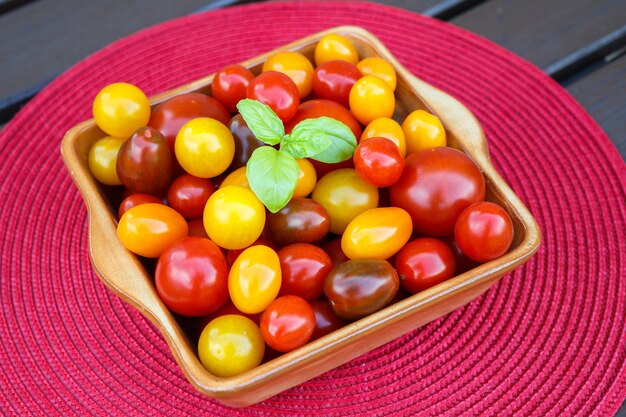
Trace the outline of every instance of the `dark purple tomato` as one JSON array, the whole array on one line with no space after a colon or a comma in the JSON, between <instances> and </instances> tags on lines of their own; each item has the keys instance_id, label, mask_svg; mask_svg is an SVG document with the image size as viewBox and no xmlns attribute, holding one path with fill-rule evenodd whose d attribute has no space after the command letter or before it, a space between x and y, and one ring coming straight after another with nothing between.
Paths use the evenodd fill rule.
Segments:
<instances>
[{"instance_id":1,"label":"dark purple tomato","mask_svg":"<svg viewBox=\"0 0 626 417\"><path fill-rule=\"evenodd\" d=\"M308 198L293 198L286 206L276 213L269 213L267 217L267 223L274 241L280 246L284 246L294 243L315 243L325 237L329 230L330 224L330 219L328 214L322 205Z\"/></svg>"},{"instance_id":2,"label":"dark purple tomato","mask_svg":"<svg viewBox=\"0 0 626 417\"><path fill-rule=\"evenodd\" d=\"M311 340L315 340L332 332L346 325L346 322L335 314L327 300L316 300L311 302L311 306L314 312L316 320L315 323L315 328Z\"/></svg>"},{"instance_id":3,"label":"dark purple tomato","mask_svg":"<svg viewBox=\"0 0 626 417\"><path fill-rule=\"evenodd\" d=\"M326 278L324 285L324 291L335 314L346 320L353 320L361 318L378 311L385 307L392 301L398 290L400 284L398 274L391 264L384 260L373 260L358 259L345 262L332 270Z\"/></svg>"},{"instance_id":4,"label":"dark purple tomato","mask_svg":"<svg viewBox=\"0 0 626 417\"><path fill-rule=\"evenodd\" d=\"M214 190L213 185L209 179L195 177L189 174L183 174L174 180L170 186L168 192L168 199L169 205L177 211L187 219L197 219L202 217L205 205L209 197L213 194Z\"/></svg>"},{"instance_id":5,"label":"dark purple tomato","mask_svg":"<svg viewBox=\"0 0 626 417\"><path fill-rule=\"evenodd\" d=\"M349 94L352 87L362 75L357 67L349 62L341 60L331 60L318 65L314 73L313 80L313 90L318 98L332 100L346 107L349 107Z\"/></svg>"},{"instance_id":6,"label":"dark purple tomato","mask_svg":"<svg viewBox=\"0 0 626 417\"><path fill-rule=\"evenodd\" d=\"M144 127L138 129L128 140L123 143L119 151L116 166L118 177L124 186L134 193L156 194L167 189L173 177L175 159L168 146L167 142L159 131L149 127Z\"/></svg>"},{"instance_id":7,"label":"dark purple tomato","mask_svg":"<svg viewBox=\"0 0 626 417\"><path fill-rule=\"evenodd\" d=\"M326 252L317 246L305 243L297 243L286 246L277 252L280 262L282 274L282 280L279 295L297 295L309 301L315 300L321 296L323 292L323 286L324 280L333 267L332 261Z\"/></svg>"},{"instance_id":8,"label":"dark purple tomato","mask_svg":"<svg viewBox=\"0 0 626 417\"><path fill-rule=\"evenodd\" d=\"M236 105L239 101L246 98L248 84L254 77L253 73L248 69L239 64L234 64L225 66L216 73L211 86L213 97L222 103L227 110L232 113L237 113Z\"/></svg>"},{"instance_id":9,"label":"dark purple tomato","mask_svg":"<svg viewBox=\"0 0 626 417\"><path fill-rule=\"evenodd\" d=\"M235 144L235 152L233 160L229 168L230 170L234 170L243 166L247 163L253 151L259 147L264 145L264 143L256 138L249 128L241 115L237 113L229 122L228 126L230 131L233 136Z\"/></svg>"},{"instance_id":10,"label":"dark purple tomato","mask_svg":"<svg viewBox=\"0 0 626 417\"><path fill-rule=\"evenodd\" d=\"M292 118L297 112L300 101L299 91L295 83L287 75L274 71L268 71L260 74L250 81L247 91L247 98L257 100L264 104L268 105L277 115L284 122Z\"/></svg>"},{"instance_id":11,"label":"dark purple tomato","mask_svg":"<svg viewBox=\"0 0 626 417\"><path fill-rule=\"evenodd\" d=\"M459 275L472 269L480 265L480 262L475 261L470 258L462 252L455 240L453 236L441 237L441 240L448 245L454 255L455 261L455 274Z\"/></svg>"},{"instance_id":12,"label":"dark purple tomato","mask_svg":"<svg viewBox=\"0 0 626 417\"><path fill-rule=\"evenodd\" d=\"M449 247L442 241L434 238L419 238L408 243L400 250L396 256L395 264L397 271L400 276L402 287L413 294L417 293L451 278L455 275L455 259L453 254Z\"/></svg>"}]
</instances>

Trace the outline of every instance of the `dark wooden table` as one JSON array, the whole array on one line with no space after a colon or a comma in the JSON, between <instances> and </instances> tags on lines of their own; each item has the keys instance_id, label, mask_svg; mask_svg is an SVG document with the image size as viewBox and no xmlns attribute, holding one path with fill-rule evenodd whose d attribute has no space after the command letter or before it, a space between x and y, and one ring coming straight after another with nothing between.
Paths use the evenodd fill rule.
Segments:
<instances>
[{"instance_id":1,"label":"dark wooden table","mask_svg":"<svg viewBox=\"0 0 626 417\"><path fill-rule=\"evenodd\" d=\"M492 40L535 64L564 86L583 106L607 133L624 158L626 154L626 0L378 0L378 2L433 16L450 22ZM182 15L252 1L222 0L105 0L81 2L66 0L0 0L0 125L9 121L22 105L62 71L110 42L148 26ZM626 417L626 403L616 415Z\"/></svg>"}]
</instances>

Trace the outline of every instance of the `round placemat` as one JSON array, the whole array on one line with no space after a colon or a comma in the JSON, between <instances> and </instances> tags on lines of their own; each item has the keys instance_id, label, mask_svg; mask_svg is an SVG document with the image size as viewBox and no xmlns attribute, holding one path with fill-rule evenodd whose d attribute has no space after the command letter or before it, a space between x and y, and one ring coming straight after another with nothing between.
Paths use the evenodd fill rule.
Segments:
<instances>
[{"instance_id":1,"label":"round placemat","mask_svg":"<svg viewBox=\"0 0 626 417\"><path fill-rule=\"evenodd\" d=\"M397 9L366 3L303 3L267 3L227 9L177 19L141 32L110 45L67 71L39 94L0 133L1 256L0 375L0 410L7 415L230 415L297 415L317 412L323 415L457 415L538 416L613 415L626 396L626 176L624 163L604 133L566 91L533 66L488 41L447 24ZM317 378L249 408L234 410L196 392L183 376L159 333L146 319L107 290L93 272L88 257L86 209L61 160L59 148L64 131L90 116L91 100L104 84L120 81L135 83L151 95L209 74L226 64L239 62L313 32L344 24L360 25L374 33L411 72L465 102L484 126L495 165L536 217L544 234L543 246L536 256L469 305Z\"/></svg>"}]
</instances>

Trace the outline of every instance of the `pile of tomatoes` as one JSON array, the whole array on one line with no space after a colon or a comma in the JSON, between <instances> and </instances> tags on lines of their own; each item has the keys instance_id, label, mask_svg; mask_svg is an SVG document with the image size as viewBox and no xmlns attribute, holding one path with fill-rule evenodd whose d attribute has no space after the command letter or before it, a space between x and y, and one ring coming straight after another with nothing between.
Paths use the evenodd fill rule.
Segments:
<instances>
[{"instance_id":1,"label":"pile of tomatoes","mask_svg":"<svg viewBox=\"0 0 626 417\"><path fill-rule=\"evenodd\" d=\"M88 164L95 178L107 186L123 186L123 199L119 205L118 237L125 247L141 257L158 259L154 272L155 287L163 303L176 315L198 318L199 328L198 355L205 367L216 376L232 376L251 369L276 352L288 352L407 296L424 290L506 252L514 239L512 223L504 208L485 200L486 183L478 166L462 152L446 146L446 131L435 115L417 109L399 121L395 106L396 74L391 64L377 57L360 59L356 49L344 36L327 35L315 47L314 62L296 52L281 52L269 58L258 75L239 65L225 66L213 78L210 94L189 93L170 98L151 109L145 94L134 85L119 83L103 87L93 102L94 121L108 136L96 141L89 153ZM274 213L268 211L247 184L246 163L255 149L267 145L257 139L237 110L237 103L246 97L267 105L283 121L286 134L301 120L326 116L344 123L359 141L352 158L340 163L329 164L298 158L299 176L294 195L285 207Z\"/></svg>"}]
</instances>

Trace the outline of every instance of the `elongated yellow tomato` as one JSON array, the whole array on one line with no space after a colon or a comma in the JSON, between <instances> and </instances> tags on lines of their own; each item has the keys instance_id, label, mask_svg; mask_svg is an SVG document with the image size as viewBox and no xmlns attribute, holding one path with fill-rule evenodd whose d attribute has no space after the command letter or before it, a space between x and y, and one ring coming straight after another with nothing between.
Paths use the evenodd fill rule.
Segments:
<instances>
[{"instance_id":1,"label":"elongated yellow tomato","mask_svg":"<svg viewBox=\"0 0 626 417\"><path fill-rule=\"evenodd\" d=\"M228 286L231 299L239 311L249 314L261 313L276 297L280 289L282 277L280 261L276 252L268 246L257 245L244 250L233 264L229 273Z\"/></svg>"},{"instance_id":2,"label":"elongated yellow tomato","mask_svg":"<svg viewBox=\"0 0 626 417\"><path fill-rule=\"evenodd\" d=\"M390 87L392 91L395 91L397 83L397 78L396 73L392 65L380 57L369 57L360 61L356 66L363 75L371 75L376 76L384 80Z\"/></svg>"},{"instance_id":3,"label":"elongated yellow tomato","mask_svg":"<svg viewBox=\"0 0 626 417\"><path fill-rule=\"evenodd\" d=\"M409 240L413 231L411 217L405 210L396 207L373 208L354 218L347 227L342 237L341 246L345 255L351 259L387 259L400 250Z\"/></svg>"},{"instance_id":4,"label":"elongated yellow tomato","mask_svg":"<svg viewBox=\"0 0 626 417\"><path fill-rule=\"evenodd\" d=\"M172 243L188 235L188 225L184 217L173 209L162 204L149 203L136 206L128 210L122 215L117 228L117 235L123 245L129 250L141 256L152 258L158 258Z\"/></svg>"},{"instance_id":5,"label":"elongated yellow tomato","mask_svg":"<svg viewBox=\"0 0 626 417\"><path fill-rule=\"evenodd\" d=\"M335 60L340 60L347 61L355 65L358 61L358 52L352 43L345 37L335 34L330 34L324 36L318 43L316 46L314 56L316 65L319 65L325 62Z\"/></svg>"},{"instance_id":6,"label":"elongated yellow tomato","mask_svg":"<svg viewBox=\"0 0 626 417\"><path fill-rule=\"evenodd\" d=\"M210 196L206 204L203 215L203 223L208 236L220 247L231 250L244 248L256 241L263 231L266 215L264 206L250 189L235 185L230 185L219 189Z\"/></svg>"},{"instance_id":7,"label":"elongated yellow tomato","mask_svg":"<svg viewBox=\"0 0 626 417\"><path fill-rule=\"evenodd\" d=\"M247 188L250 188L248 180L246 173L246 165L233 171L229 174L224 179L220 184L219 189L223 188L229 185L236 185Z\"/></svg>"},{"instance_id":8,"label":"elongated yellow tomato","mask_svg":"<svg viewBox=\"0 0 626 417\"><path fill-rule=\"evenodd\" d=\"M361 78L351 88L349 96L349 100L350 110L359 122L366 125L378 118L382 117L391 118L395 109L395 99L393 91L385 81L375 76L369 75Z\"/></svg>"},{"instance_id":9,"label":"elongated yellow tomato","mask_svg":"<svg viewBox=\"0 0 626 417\"><path fill-rule=\"evenodd\" d=\"M235 145L234 139L229 129L222 123L212 118L202 117L191 120L183 125L177 134L174 147L176 157L183 169L192 175L202 178L212 178L224 172L230 165L234 157Z\"/></svg>"},{"instance_id":10,"label":"elongated yellow tomato","mask_svg":"<svg viewBox=\"0 0 626 417\"><path fill-rule=\"evenodd\" d=\"M391 140L399 148L400 152L403 157L406 155L406 139L402 128L399 123L392 119L385 117L381 117L370 122L363 131L360 140L362 142L370 138L379 137L385 138Z\"/></svg>"},{"instance_id":11,"label":"elongated yellow tomato","mask_svg":"<svg viewBox=\"0 0 626 417\"><path fill-rule=\"evenodd\" d=\"M230 314L218 317L213 320L203 329L198 342L198 355L204 367L215 376L228 377L237 375L258 366L262 361L265 349L265 344L258 326L249 318L239 315Z\"/></svg>"},{"instance_id":12,"label":"elongated yellow tomato","mask_svg":"<svg viewBox=\"0 0 626 417\"><path fill-rule=\"evenodd\" d=\"M299 167L299 175L297 184L292 198L299 198L308 196L312 192L315 187L317 180L317 175L315 169L313 165L309 160L303 158L297 159Z\"/></svg>"},{"instance_id":13,"label":"elongated yellow tomato","mask_svg":"<svg viewBox=\"0 0 626 417\"><path fill-rule=\"evenodd\" d=\"M446 146L447 143L445 130L439 119L434 115L423 110L415 110L407 116L402 125L406 140L407 146L407 155L424 149Z\"/></svg>"},{"instance_id":14,"label":"elongated yellow tomato","mask_svg":"<svg viewBox=\"0 0 626 417\"><path fill-rule=\"evenodd\" d=\"M313 77L314 69L312 63L302 54L295 52L281 52L270 57L263 65L262 72L271 71L275 71L280 72L288 76L297 86L300 98L304 98L310 94L312 90Z\"/></svg>"},{"instance_id":15,"label":"elongated yellow tomato","mask_svg":"<svg viewBox=\"0 0 626 417\"><path fill-rule=\"evenodd\" d=\"M117 156L120 148L125 140L123 139L111 137L104 137L93 144L89 152L88 159L88 164L91 172L98 181L107 185L121 185L116 169Z\"/></svg>"}]
</instances>

